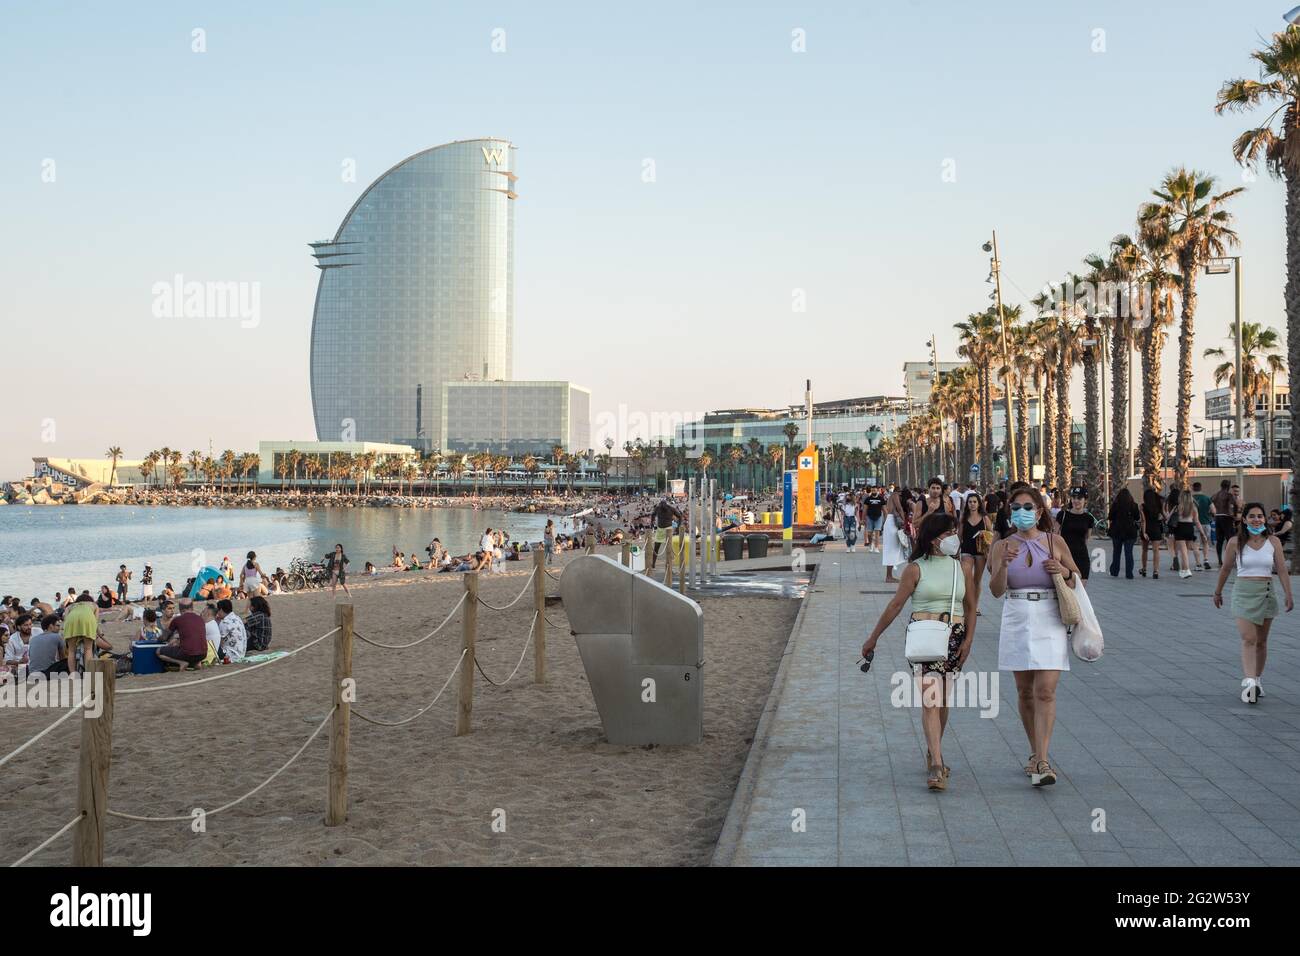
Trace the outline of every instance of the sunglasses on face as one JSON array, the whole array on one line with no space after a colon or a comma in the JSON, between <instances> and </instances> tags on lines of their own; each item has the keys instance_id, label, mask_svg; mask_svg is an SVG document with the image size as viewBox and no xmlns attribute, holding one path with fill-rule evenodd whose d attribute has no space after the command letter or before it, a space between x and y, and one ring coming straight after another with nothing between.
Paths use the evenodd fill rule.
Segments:
<instances>
[{"instance_id":1,"label":"sunglasses on face","mask_svg":"<svg viewBox=\"0 0 1300 956\"><path fill-rule=\"evenodd\" d=\"M1024 503L1022 504L1011 504L1009 510L1013 512L1019 510L1032 511L1036 510L1036 506L1031 503Z\"/></svg>"}]
</instances>

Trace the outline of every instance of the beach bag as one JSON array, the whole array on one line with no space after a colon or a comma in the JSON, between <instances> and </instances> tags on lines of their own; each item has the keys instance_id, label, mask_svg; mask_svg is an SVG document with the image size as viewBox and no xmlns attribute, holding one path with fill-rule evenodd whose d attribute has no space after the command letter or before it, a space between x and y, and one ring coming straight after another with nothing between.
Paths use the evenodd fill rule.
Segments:
<instances>
[{"instance_id":1,"label":"beach bag","mask_svg":"<svg viewBox=\"0 0 1300 956\"><path fill-rule=\"evenodd\" d=\"M909 622L906 629L905 656L909 664L929 663L947 659L948 648L952 627L951 621L955 606L955 590L960 562L953 559L953 579L948 620L914 620Z\"/></svg>"},{"instance_id":2,"label":"beach bag","mask_svg":"<svg viewBox=\"0 0 1300 956\"><path fill-rule=\"evenodd\" d=\"M1080 604L1074 588L1065 582L1063 575L1059 574L1052 575L1057 600L1059 613L1062 624L1069 628L1080 623ZM1049 555L1055 552L1050 548L1051 538L1049 535Z\"/></svg>"},{"instance_id":3,"label":"beach bag","mask_svg":"<svg viewBox=\"0 0 1300 956\"><path fill-rule=\"evenodd\" d=\"M1104 650L1104 640L1100 626L1089 597L1086 588L1079 588L1076 595L1081 617L1079 623L1072 628L1070 634L1071 651L1079 660L1091 663L1100 659Z\"/></svg>"}]
</instances>

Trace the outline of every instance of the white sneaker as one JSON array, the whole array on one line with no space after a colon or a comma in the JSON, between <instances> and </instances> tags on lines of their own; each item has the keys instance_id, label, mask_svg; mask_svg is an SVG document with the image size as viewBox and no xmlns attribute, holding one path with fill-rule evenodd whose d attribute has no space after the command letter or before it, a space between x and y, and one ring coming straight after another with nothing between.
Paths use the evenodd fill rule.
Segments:
<instances>
[{"instance_id":1,"label":"white sneaker","mask_svg":"<svg viewBox=\"0 0 1300 956\"><path fill-rule=\"evenodd\" d=\"M1256 692L1258 697L1263 697L1265 694L1262 684L1262 678L1256 676L1255 681Z\"/></svg>"},{"instance_id":2,"label":"white sneaker","mask_svg":"<svg viewBox=\"0 0 1300 956\"><path fill-rule=\"evenodd\" d=\"M1255 704L1258 698L1259 692L1257 681L1253 678L1243 676L1241 697L1242 701L1249 704Z\"/></svg>"}]
</instances>

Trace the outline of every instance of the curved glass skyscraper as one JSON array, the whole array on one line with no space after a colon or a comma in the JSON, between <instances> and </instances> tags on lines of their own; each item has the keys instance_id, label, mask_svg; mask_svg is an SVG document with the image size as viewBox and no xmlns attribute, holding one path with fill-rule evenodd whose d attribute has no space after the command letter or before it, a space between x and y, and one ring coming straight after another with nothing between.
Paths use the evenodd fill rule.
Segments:
<instances>
[{"instance_id":1,"label":"curved glass skyscraper","mask_svg":"<svg viewBox=\"0 0 1300 956\"><path fill-rule=\"evenodd\" d=\"M481 139L449 143L413 155L384 173L362 193L331 240L311 244L320 274L313 319L309 377L318 439L387 442L423 439L437 446L445 381L512 379L515 148L505 139ZM422 406L417 423L417 386Z\"/></svg>"}]
</instances>

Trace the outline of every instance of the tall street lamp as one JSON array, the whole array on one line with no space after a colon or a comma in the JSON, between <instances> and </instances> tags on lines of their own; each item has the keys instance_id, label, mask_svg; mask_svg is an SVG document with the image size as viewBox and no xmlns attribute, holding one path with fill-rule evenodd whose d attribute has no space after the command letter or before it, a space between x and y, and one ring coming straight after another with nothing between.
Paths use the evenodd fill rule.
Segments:
<instances>
[{"instance_id":1,"label":"tall street lamp","mask_svg":"<svg viewBox=\"0 0 1300 956\"><path fill-rule=\"evenodd\" d=\"M1234 327L1235 349L1235 435L1239 441L1243 436L1244 399L1242 373L1242 265L1240 256L1212 258L1205 265L1206 275L1218 275L1233 272L1235 280L1235 318ZM1236 469L1236 479L1238 486L1244 488L1244 466L1238 465Z\"/></svg>"},{"instance_id":2,"label":"tall street lamp","mask_svg":"<svg viewBox=\"0 0 1300 956\"><path fill-rule=\"evenodd\" d=\"M1003 363L1003 381L1004 393L1006 446L1009 458L1007 472L1012 481L1019 480L1015 430L1013 426L1009 352L1006 323L1001 291L1000 276L1000 261L995 229L990 241L983 244L983 251L992 253L991 269L995 282L995 296L1000 325L1000 332Z\"/></svg>"}]
</instances>

